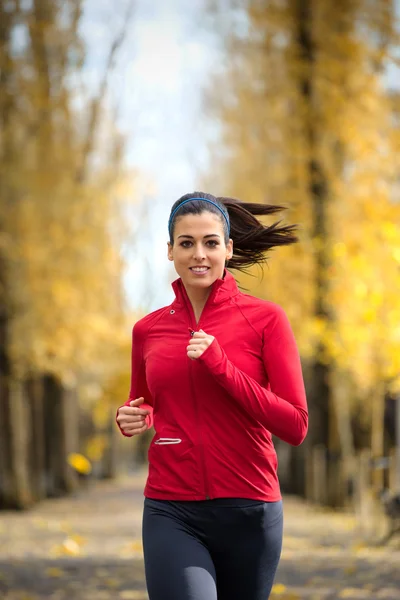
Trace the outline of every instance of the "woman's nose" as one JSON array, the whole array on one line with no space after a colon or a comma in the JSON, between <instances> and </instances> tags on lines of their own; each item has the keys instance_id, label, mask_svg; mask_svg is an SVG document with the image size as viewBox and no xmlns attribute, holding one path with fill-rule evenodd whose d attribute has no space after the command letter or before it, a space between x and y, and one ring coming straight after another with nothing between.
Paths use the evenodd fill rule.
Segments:
<instances>
[{"instance_id":1,"label":"woman's nose","mask_svg":"<svg viewBox=\"0 0 400 600\"><path fill-rule=\"evenodd\" d=\"M202 244L199 244L194 246L194 256L195 260L203 260L205 257L205 252Z\"/></svg>"}]
</instances>

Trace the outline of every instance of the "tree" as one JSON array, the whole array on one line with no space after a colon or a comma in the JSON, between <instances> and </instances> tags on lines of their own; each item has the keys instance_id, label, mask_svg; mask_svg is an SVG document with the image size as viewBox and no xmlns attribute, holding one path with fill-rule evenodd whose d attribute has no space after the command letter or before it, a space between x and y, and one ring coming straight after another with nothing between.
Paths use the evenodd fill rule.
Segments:
<instances>
[{"instance_id":1,"label":"tree","mask_svg":"<svg viewBox=\"0 0 400 600\"><path fill-rule=\"evenodd\" d=\"M77 109L75 84L83 74L84 48L79 31L83 3L72 0L63 3L35 0L30 4L0 2L1 32L0 62L1 70L0 106L4 133L0 140L0 225L3 242L0 252L0 279L2 283L2 381L0 401L0 427L5 459L1 464L4 484L0 494L2 504L25 507L41 495L64 493L76 484L67 463L68 453L76 449L78 425L76 388L80 383L97 380L99 384L110 376L117 361L124 322L120 244L126 232L124 224L124 173L122 168L123 138L115 127L113 116L105 111L104 104L108 78L119 46L124 39L125 29L119 32L112 45L99 93L88 102L86 111ZM99 132L107 133L107 149L99 146ZM35 468L30 463L30 456L34 456ZM46 484L36 485L39 478Z\"/></svg>"}]
</instances>

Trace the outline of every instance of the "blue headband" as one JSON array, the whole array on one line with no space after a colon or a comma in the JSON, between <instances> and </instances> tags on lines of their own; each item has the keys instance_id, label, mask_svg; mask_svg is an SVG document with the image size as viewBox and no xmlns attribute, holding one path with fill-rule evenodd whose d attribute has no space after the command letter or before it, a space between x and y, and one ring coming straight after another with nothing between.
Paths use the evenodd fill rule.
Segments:
<instances>
[{"instance_id":1,"label":"blue headband","mask_svg":"<svg viewBox=\"0 0 400 600\"><path fill-rule=\"evenodd\" d=\"M182 206L188 203L196 200L200 200L208 203L214 206L220 211L224 218L227 226L228 237L230 233L230 226L229 219L228 215L224 212L220 206L214 202L206 198L195 197L197 198L193 198L187 199L182 202L175 208L170 217L168 225L168 229L171 234L171 226L176 213Z\"/></svg>"}]
</instances>

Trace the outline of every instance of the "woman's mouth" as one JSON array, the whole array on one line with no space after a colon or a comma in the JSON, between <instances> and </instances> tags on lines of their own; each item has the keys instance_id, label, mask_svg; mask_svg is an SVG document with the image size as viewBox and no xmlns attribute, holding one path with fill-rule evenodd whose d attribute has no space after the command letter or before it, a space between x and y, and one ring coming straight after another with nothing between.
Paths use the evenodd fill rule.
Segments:
<instances>
[{"instance_id":1,"label":"woman's mouth","mask_svg":"<svg viewBox=\"0 0 400 600\"><path fill-rule=\"evenodd\" d=\"M190 270L196 275L203 275L208 272L209 268L210 267L206 267L202 266L203 267L191 267Z\"/></svg>"}]
</instances>

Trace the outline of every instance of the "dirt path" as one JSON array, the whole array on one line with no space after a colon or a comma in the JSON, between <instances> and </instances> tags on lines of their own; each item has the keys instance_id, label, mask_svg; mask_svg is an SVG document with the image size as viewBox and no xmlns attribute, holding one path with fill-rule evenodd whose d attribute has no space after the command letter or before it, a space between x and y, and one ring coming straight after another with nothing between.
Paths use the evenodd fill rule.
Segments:
<instances>
[{"instance_id":1,"label":"dirt path","mask_svg":"<svg viewBox=\"0 0 400 600\"><path fill-rule=\"evenodd\" d=\"M140 531L143 479L137 478L97 484L87 491L66 499L46 501L28 513L0 513L0 598L6 600L70 599L79 600L147 600L144 583ZM354 543L354 522L351 517L315 510L292 498L286 498L285 503L285 531L284 550L272 598L284 600L333 600L338 598L380 600L400 600L400 551L393 548L371 550Z\"/></svg>"}]
</instances>

